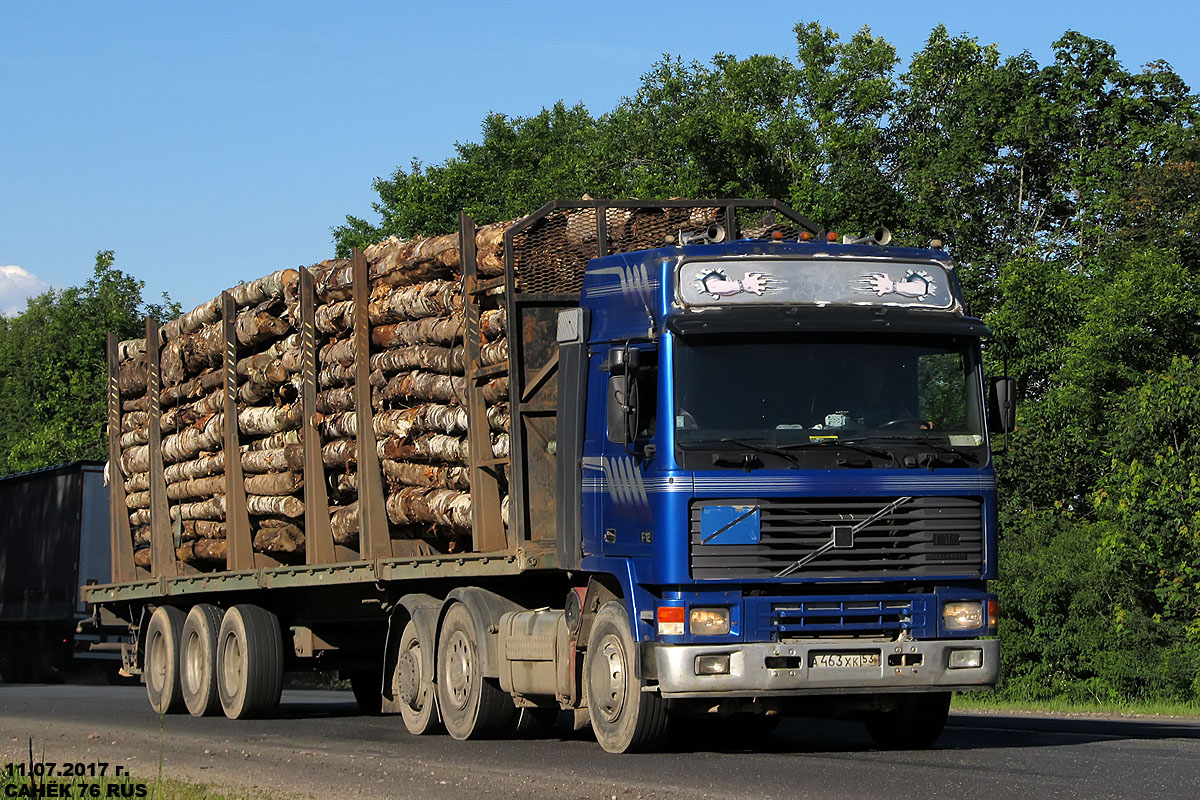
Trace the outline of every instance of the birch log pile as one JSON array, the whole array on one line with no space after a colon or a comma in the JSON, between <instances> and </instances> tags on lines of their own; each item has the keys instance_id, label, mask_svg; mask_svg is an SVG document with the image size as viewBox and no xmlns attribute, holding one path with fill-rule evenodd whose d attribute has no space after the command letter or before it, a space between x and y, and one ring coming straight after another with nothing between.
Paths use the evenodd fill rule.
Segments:
<instances>
[{"instance_id":1,"label":"birch log pile","mask_svg":"<svg viewBox=\"0 0 1200 800\"><path fill-rule=\"evenodd\" d=\"M406 240L392 237L368 249L369 387L364 386L381 466L379 475L392 539L419 539L401 552L455 552L470 548L471 503L467 443L465 318L459 238L457 234ZM338 258L313 265L317 370L315 429L320 440L324 486L304 486L299 272L285 269L231 289L236 370L235 402L238 449L254 550L283 563L303 563L305 556L304 506L306 489L328 505L335 543L355 550L359 537L358 411L356 407L355 316L351 262ZM228 546L224 381L225 329L220 296L163 325L157 343L160 368L157 404L149 397L151 356L143 339L118 344L117 388L120 400L119 467L124 479L136 564L150 568L151 416L158 408L168 519L177 559L199 570L225 569ZM508 348L502 290L485 296L480 345L482 366L508 362ZM507 455L510 420L506 377L497 377L483 388L494 455ZM476 241L478 271L483 278L503 275L503 235L512 222L480 228Z\"/></svg>"}]
</instances>

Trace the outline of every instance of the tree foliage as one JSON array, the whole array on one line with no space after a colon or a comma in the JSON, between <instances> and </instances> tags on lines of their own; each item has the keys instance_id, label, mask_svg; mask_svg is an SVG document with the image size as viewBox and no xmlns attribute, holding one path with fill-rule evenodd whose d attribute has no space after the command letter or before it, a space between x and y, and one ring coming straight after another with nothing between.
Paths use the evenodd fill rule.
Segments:
<instances>
[{"instance_id":1,"label":"tree foliage","mask_svg":"<svg viewBox=\"0 0 1200 800\"><path fill-rule=\"evenodd\" d=\"M100 251L96 256L93 276L81 287L51 290L29 300L24 311L12 317L0 316L0 475L81 459L106 459L106 331L114 331L121 339L144 335L144 318L149 315L162 319L177 314L179 309L164 296L164 304L145 304L142 298L143 283L115 269L113 251Z\"/></svg>"}]
</instances>

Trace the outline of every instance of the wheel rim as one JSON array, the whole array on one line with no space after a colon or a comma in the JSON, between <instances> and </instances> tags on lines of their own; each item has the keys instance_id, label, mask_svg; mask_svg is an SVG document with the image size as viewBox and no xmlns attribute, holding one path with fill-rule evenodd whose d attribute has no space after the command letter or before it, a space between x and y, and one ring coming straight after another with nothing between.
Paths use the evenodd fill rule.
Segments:
<instances>
[{"instance_id":1,"label":"wheel rim","mask_svg":"<svg viewBox=\"0 0 1200 800\"><path fill-rule=\"evenodd\" d=\"M469 699L473 677L473 660L470 645L464 633L456 630L451 636L447 652L445 677L451 701L457 709L465 708Z\"/></svg>"},{"instance_id":2,"label":"wheel rim","mask_svg":"<svg viewBox=\"0 0 1200 800\"><path fill-rule=\"evenodd\" d=\"M223 650L224 656L222 663L222 669L225 686L232 692L237 692L243 678L243 661L241 644L237 636L231 634L226 637Z\"/></svg>"},{"instance_id":3,"label":"wheel rim","mask_svg":"<svg viewBox=\"0 0 1200 800\"><path fill-rule=\"evenodd\" d=\"M422 705L421 701L421 651L419 645L414 642L402 651L398 659L395 691L403 703L415 711L419 711Z\"/></svg>"},{"instance_id":4,"label":"wheel rim","mask_svg":"<svg viewBox=\"0 0 1200 800\"><path fill-rule=\"evenodd\" d=\"M617 637L607 636L602 640L599 651L592 660L591 677L591 686L597 691L598 697L589 698L589 702L605 722L613 722L619 718L626 701L626 691L627 661L624 649Z\"/></svg>"},{"instance_id":5,"label":"wheel rim","mask_svg":"<svg viewBox=\"0 0 1200 800\"><path fill-rule=\"evenodd\" d=\"M204 669L204 655L200 637L197 632L193 631L189 635L184 648L184 679L190 693L198 693L202 687L202 681L201 677Z\"/></svg>"},{"instance_id":6,"label":"wheel rim","mask_svg":"<svg viewBox=\"0 0 1200 800\"><path fill-rule=\"evenodd\" d=\"M148 679L153 690L157 693L161 693L166 685L167 662L165 637L160 633L156 632L152 637L147 648L149 664Z\"/></svg>"}]
</instances>

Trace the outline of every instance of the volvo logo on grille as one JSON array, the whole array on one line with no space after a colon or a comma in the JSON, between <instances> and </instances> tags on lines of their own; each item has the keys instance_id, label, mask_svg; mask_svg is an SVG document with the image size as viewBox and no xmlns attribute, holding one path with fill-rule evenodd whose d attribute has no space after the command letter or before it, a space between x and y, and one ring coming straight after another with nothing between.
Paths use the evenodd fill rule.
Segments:
<instances>
[{"instance_id":1,"label":"volvo logo on grille","mask_svg":"<svg viewBox=\"0 0 1200 800\"><path fill-rule=\"evenodd\" d=\"M775 577L784 577L797 571L813 560L832 549L848 549L853 547L855 534L890 514L898 507L912 500L911 496L906 496L889 503L882 508L865 519L851 526L841 525L833 525L830 540L815 550L799 559L777 573Z\"/></svg>"}]
</instances>

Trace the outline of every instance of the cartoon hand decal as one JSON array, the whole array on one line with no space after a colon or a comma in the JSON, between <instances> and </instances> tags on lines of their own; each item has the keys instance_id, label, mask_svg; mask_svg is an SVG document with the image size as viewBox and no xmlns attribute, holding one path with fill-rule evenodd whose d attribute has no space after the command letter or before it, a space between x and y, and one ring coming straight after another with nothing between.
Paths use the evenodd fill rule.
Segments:
<instances>
[{"instance_id":1,"label":"cartoon hand decal","mask_svg":"<svg viewBox=\"0 0 1200 800\"><path fill-rule=\"evenodd\" d=\"M748 292L760 296L762 296L768 287L768 282L766 277L760 273L747 273L740 283L742 291Z\"/></svg>"},{"instance_id":2,"label":"cartoon hand decal","mask_svg":"<svg viewBox=\"0 0 1200 800\"><path fill-rule=\"evenodd\" d=\"M887 274L881 273L874 273L868 277L869 290L874 292L879 296L892 293L896 289L896 285Z\"/></svg>"}]
</instances>

